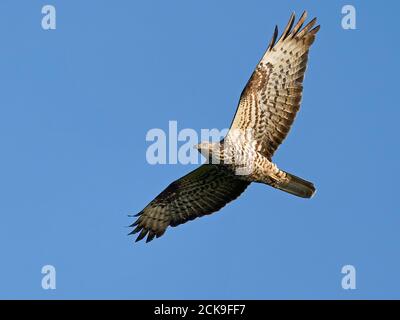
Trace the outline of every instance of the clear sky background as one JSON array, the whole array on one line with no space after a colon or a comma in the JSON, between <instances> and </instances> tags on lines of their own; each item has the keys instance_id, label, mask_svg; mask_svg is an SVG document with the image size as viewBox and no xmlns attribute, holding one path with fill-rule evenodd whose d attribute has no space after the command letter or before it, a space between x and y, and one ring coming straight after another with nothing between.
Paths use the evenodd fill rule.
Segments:
<instances>
[{"instance_id":1,"label":"clear sky background","mask_svg":"<svg viewBox=\"0 0 400 320\"><path fill-rule=\"evenodd\" d=\"M392 1L174 1L55 1L2 1L0 5L0 214L0 298L113 298L257 298L400 298L399 137L399 65L398 2ZM126 227L134 220L127 215L137 213L170 182L196 167L192 165L149 165L146 161L146 133L153 128L167 129L169 120L178 120L178 129L226 128L231 122L240 93L268 44L275 24L284 27L292 10L299 14L306 8L310 17L318 16L321 30L311 50L301 111L288 138L274 158L281 168L314 182L319 191L312 200L301 199L263 185L251 185L241 197L216 214L168 230L164 236L148 244L135 244ZM55 5L57 12L57 30L44 31L41 27L41 7L46 4ZM344 30L341 26L341 7L351 3L357 10L357 30ZM57 273L57 290L43 290L41 268L48 264L55 266ZM341 268L349 263L356 268L356 290L343 290Z\"/></svg>"}]
</instances>

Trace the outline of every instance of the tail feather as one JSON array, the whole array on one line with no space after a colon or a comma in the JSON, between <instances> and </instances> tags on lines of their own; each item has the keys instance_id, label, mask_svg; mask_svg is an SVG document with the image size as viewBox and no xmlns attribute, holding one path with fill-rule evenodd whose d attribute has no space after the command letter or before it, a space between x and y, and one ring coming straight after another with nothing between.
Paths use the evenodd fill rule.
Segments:
<instances>
[{"instance_id":1,"label":"tail feather","mask_svg":"<svg viewBox=\"0 0 400 320\"><path fill-rule=\"evenodd\" d=\"M289 181L284 183L280 183L274 186L277 188L281 190L300 197L306 198L310 198L314 195L316 190L312 182L307 181L289 173L285 172Z\"/></svg>"}]
</instances>

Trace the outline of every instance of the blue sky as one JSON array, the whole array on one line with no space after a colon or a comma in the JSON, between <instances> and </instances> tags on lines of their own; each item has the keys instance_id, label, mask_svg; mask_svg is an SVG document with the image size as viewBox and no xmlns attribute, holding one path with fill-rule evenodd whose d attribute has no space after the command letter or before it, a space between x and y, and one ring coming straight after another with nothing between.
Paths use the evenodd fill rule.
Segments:
<instances>
[{"instance_id":1,"label":"blue sky","mask_svg":"<svg viewBox=\"0 0 400 320\"><path fill-rule=\"evenodd\" d=\"M2 220L0 224L0 298L76 299L95 298L127 299L148 298L223 298L288 299L327 298L400 298L399 216L398 193L399 187L398 98L399 48L397 26L398 2L350 1L357 11L357 30L341 29L341 9L348 1L183 1L4 1L0 3L0 148L0 209ZM264 185L251 185L240 198L216 214L168 230L165 236L150 243L133 244L134 238L127 236L132 219L127 216L139 211L170 182L193 169L193 165L149 165L146 161L146 133L153 128L167 129L169 120L178 120L178 128L225 128L230 124L241 91L270 40L275 24L284 27L292 10L299 14L304 10L318 17L321 29L311 51L304 87L302 107L290 134L273 159L281 168L314 182L319 191L311 201L297 198ZM46 4L55 5L57 12L57 30L44 31L41 27L41 7ZM57 270L57 290L42 290L41 267L50 264ZM343 290L341 268L349 263L356 268L357 290Z\"/></svg>"}]
</instances>

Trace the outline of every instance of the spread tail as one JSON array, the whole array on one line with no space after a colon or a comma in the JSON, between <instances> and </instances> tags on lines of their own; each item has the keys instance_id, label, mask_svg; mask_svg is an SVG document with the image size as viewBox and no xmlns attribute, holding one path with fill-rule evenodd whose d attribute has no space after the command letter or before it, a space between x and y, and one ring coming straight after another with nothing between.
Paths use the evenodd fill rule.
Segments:
<instances>
[{"instance_id":1,"label":"spread tail","mask_svg":"<svg viewBox=\"0 0 400 320\"><path fill-rule=\"evenodd\" d=\"M305 198L311 198L314 194L316 190L313 184L314 183L309 182L289 173L285 172L287 177L290 181L283 183L277 183L274 187L294 195Z\"/></svg>"}]
</instances>

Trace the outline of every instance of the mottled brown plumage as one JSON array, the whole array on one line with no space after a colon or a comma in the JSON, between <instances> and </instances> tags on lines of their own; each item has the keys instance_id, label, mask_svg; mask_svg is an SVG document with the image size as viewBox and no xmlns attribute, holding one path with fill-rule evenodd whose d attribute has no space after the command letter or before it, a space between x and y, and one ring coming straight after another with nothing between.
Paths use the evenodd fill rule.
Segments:
<instances>
[{"instance_id":1,"label":"mottled brown plumage","mask_svg":"<svg viewBox=\"0 0 400 320\"><path fill-rule=\"evenodd\" d=\"M204 215L212 213L220 209L229 202L235 199L246 189L250 182L243 181L235 178L233 174L220 169L218 165L209 164L205 164L183 177L173 182L141 211L138 215L139 217L135 223L131 226L136 228L131 233L141 232L138 237L137 241L141 240L148 233L147 241L151 241L155 237L160 237L165 231L168 226L176 226Z\"/></svg>"},{"instance_id":2,"label":"mottled brown plumage","mask_svg":"<svg viewBox=\"0 0 400 320\"><path fill-rule=\"evenodd\" d=\"M231 127L233 129L239 129L254 128L254 138L260 142L260 152L270 160L275 151L287 135L299 108L302 95L302 84L308 58L308 51L315 38L315 34L319 31L319 26L312 29L316 22L315 18L300 30L306 18L306 13L303 13L295 27L291 30L295 17L293 13L282 35L276 44L277 31L275 32L269 47L256 68L241 95L238 108Z\"/></svg>"},{"instance_id":3,"label":"mottled brown plumage","mask_svg":"<svg viewBox=\"0 0 400 320\"><path fill-rule=\"evenodd\" d=\"M256 67L240 97L239 104L227 136L219 143L201 143L197 147L201 153L212 160L210 164L205 164L181 178L173 182L140 212L136 221L130 226L135 227L131 234L140 233L136 241L142 240L147 234L147 242L163 235L168 226L175 226L219 210L229 202L237 198L251 182L260 182L301 197L308 198L314 194L315 189L312 183L281 170L272 161L272 156L287 135L299 109L303 88L302 84L308 58L309 49L320 26L314 27L316 19L311 20L306 26L302 27L306 19L306 11L295 25L295 15L292 14L284 31L277 41L278 29L276 28L266 52ZM238 171L245 168L244 172Z\"/></svg>"}]
</instances>

